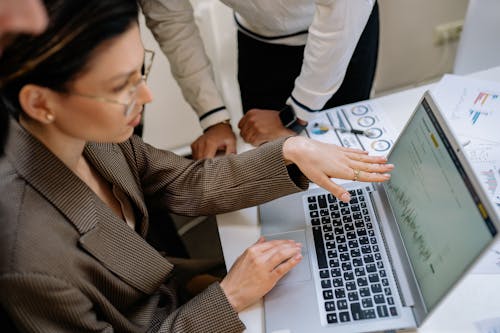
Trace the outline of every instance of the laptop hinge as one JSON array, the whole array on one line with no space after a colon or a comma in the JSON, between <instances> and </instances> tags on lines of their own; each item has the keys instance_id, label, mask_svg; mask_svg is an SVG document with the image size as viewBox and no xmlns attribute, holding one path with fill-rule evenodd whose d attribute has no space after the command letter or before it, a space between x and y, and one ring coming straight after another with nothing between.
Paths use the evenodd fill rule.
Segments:
<instances>
[{"instance_id":1,"label":"laptop hinge","mask_svg":"<svg viewBox=\"0 0 500 333\"><path fill-rule=\"evenodd\" d=\"M374 194L378 191L373 191L369 193L372 202L372 206L379 226L381 235L391 267L396 284L397 290L403 306L410 307L415 305L414 299L411 293L409 284L408 283L408 277L403 267L401 258L397 255L398 251L395 245L394 237L388 224L392 222L397 223L383 211L378 211L377 206L384 207L382 202L379 196ZM391 237L391 241L387 240Z\"/></svg>"}]
</instances>

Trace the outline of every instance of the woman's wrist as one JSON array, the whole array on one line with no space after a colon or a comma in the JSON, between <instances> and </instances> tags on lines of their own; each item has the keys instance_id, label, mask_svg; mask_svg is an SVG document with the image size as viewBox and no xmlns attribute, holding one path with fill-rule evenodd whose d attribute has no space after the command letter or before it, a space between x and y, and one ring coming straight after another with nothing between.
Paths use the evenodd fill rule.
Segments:
<instances>
[{"instance_id":1,"label":"woman's wrist","mask_svg":"<svg viewBox=\"0 0 500 333\"><path fill-rule=\"evenodd\" d=\"M227 285L227 281L224 279L220 282L220 286L226 297L229 303L238 314L241 310L242 311L240 302L238 301L237 292L231 291L231 288Z\"/></svg>"},{"instance_id":2,"label":"woman's wrist","mask_svg":"<svg viewBox=\"0 0 500 333\"><path fill-rule=\"evenodd\" d=\"M286 165L296 163L297 159L296 157L300 155L302 151L306 148L307 144L307 138L300 136L293 136L285 140L283 144L283 157Z\"/></svg>"}]
</instances>

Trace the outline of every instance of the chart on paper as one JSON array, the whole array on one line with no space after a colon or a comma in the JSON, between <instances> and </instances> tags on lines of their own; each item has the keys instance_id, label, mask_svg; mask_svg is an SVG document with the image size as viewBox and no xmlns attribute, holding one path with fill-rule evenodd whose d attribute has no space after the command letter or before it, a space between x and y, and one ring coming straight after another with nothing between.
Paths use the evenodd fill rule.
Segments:
<instances>
[{"instance_id":1,"label":"chart on paper","mask_svg":"<svg viewBox=\"0 0 500 333\"><path fill-rule=\"evenodd\" d=\"M365 102L356 103L330 109L320 112L316 118L310 121L306 129L307 135L311 138L319 141L337 144L346 147L361 149L367 151L372 155L383 156L387 155L394 143L396 137L394 129L389 119L385 119L383 110L376 102L370 101L363 101Z\"/></svg>"}]
</instances>

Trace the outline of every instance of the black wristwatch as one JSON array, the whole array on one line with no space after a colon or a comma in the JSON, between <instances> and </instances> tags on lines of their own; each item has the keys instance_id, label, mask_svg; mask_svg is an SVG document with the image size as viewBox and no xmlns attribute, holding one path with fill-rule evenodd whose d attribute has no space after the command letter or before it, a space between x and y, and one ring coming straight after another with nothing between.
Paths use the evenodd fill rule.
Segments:
<instances>
[{"instance_id":1,"label":"black wristwatch","mask_svg":"<svg viewBox=\"0 0 500 333\"><path fill-rule=\"evenodd\" d=\"M297 134L301 132L306 126L305 124L300 123L291 105L287 105L279 112L279 116L282 123L285 127L297 133Z\"/></svg>"}]
</instances>

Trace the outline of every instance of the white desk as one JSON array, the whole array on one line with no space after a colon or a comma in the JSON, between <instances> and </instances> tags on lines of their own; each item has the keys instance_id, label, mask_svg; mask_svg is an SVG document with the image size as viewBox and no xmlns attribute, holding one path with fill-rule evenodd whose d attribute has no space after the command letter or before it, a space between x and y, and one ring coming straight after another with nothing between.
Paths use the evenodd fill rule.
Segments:
<instances>
[{"instance_id":1,"label":"white desk","mask_svg":"<svg viewBox=\"0 0 500 333\"><path fill-rule=\"evenodd\" d=\"M500 317L500 275L487 275L471 274L464 280L456 291L447 298L418 331L428 333L441 332L476 332L474 322L490 318ZM260 235L260 229L256 206L230 213L218 215L217 219L222 247L227 267L231 267L235 260L243 251L257 240ZM397 131L401 130L426 89L430 89L431 84L381 97L376 100L388 115ZM256 333L264 332L263 319L264 318L262 300L241 313L240 317L247 327L247 332ZM472 77L500 82L500 66L492 69L470 75ZM250 149L250 145L240 144L239 151Z\"/></svg>"}]
</instances>

